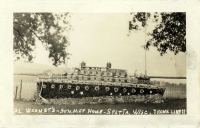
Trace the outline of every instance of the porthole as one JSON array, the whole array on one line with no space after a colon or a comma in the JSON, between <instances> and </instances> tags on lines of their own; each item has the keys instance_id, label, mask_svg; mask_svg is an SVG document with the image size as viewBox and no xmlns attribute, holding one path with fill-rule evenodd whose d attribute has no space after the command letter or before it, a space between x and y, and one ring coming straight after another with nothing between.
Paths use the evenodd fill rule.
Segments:
<instances>
[{"instance_id":1,"label":"porthole","mask_svg":"<svg viewBox=\"0 0 200 128\"><path fill-rule=\"evenodd\" d=\"M85 90L89 90L89 87L87 86L85 86Z\"/></svg>"},{"instance_id":2,"label":"porthole","mask_svg":"<svg viewBox=\"0 0 200 128\"><path fill-rule=\"evenodd\" d=\"M98 91L99 90L99 86L95 86L95 90Z\"/></svg>"},{"instance_id":3,"label":"porthole","mask_svg":"<svg viewBox=\"0 0 200 128\"><path fill-rule=\"evenodd\" d=\"M105 87L105 90L108 91L111 89L109 87Z\"/></svg>"},{"instance_id":4,"label":"porthole","mask_svg":"<svg viewBox=\"0 0 200 128\"><path fill-rule=\"evenodd\" d=\"M140 89L140 93L144 93L144 90L142 89Z\"/></svg>"},{"instance_id":5,"label":"porthole","mask_svg":"<svg viewBox=\"0 0 200 128\"><path fill-rule=\"evenodd\" d=\"M118 92L118 88L114 88L114 91L117 92Z\"/></svg>"},{"instance_id":6,"label":"porthole","mask_svg":"<svg viewBox=\"0 0 200 128\"><path fill-rule=\"evenodd\" d=\"M137 92L135 91L137 90L133 88L131 91L133 93Z\"/></svg>"},{"instance_id":7,"label":"porthole","mask_svg":"<svg viewBox=\"0 0 200 128\"><path fill-rule=\"evenodd\" d=\"M68 89L71 89L71 85L68 85Z\"/></svg>"},{"instance_id":8,"label":"porthole","mask_svg":"<svg viewBox=\"0 0 200 128\"><path fill-rule=\"evenodd\" d=\"M51 88L54 89L55 87L54 83L53 85L52 83Z\"/></svg>"},{"instance_id":9,"label":"porthole","mask_svg":"<svg viewBox=\"0 0 200 128\"><path fill-rule=\"evenodd\" d=\"M80 88L80 86L76 86L76 90L79 90Z\"/></svg>"},{"instance_id":10,"label":"porthole","mask_svg":"<svg viewBox=\"0 0 200 128\"><path fill-rule=\"evenodd\" d=\"M63 85L60 85L59 88L62 89L63 87Z\"/></svg>"},{"instance_id":11,"label":"porthole","mask_svg":"<svg viewBox=\"0 0 200 128\"><path fill-rule=\"evenodd\" d=\"M127 89L125 88L124 87L123 92L127 92Z\"/></svg>"},{"instance_id":12,"label":"porthole","mask_svg":"<svg viewBox=\"0 0 200 128\"><path fill-rule=\"evenodd\" d=\"M46 85L41 86L44 88L46 88Z\"/></svg>"}]
</instances>

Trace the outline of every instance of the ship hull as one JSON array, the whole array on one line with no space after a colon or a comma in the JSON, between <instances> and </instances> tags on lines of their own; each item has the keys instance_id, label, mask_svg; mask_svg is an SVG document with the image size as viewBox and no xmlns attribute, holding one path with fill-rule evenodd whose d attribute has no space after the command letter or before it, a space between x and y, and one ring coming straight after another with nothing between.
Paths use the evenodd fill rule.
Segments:
<instances>
[{"instance_id":1,"label":"ship hull","mask_svg":"<svg viewBox=\"0 0 200 128\"><path fill-rule=\"evenodd\" d=\"M38 91L43 98L48 99L68 98L76 98L93 97L112 96L123 96L142 95L153 95L158 94L162 97L165 91L165 88L152 88L151 86L147 86L145 87L141 85L127 86L102 85L98 85L71 83L61 83L43 82L38 82L37 85Z\"/></svg>"}]
</instances>

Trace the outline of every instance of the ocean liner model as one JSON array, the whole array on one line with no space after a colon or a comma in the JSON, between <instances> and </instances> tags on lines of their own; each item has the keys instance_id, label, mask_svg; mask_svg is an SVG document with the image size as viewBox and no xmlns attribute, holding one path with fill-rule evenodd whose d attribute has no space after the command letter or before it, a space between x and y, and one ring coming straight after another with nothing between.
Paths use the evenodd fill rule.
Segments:
<instances>
[{"instance_id":1,"label":"ocean liner model","mask_svg":"<svg viewBox=\"0 0 200 128\"><path fill-rule=\"evenodd\" d=\"M107 63L106 67L94 67L86 66L85 62L80 63L80 68L75 68L72 73L67 72L67 73L61 76L39 76L39 80L37 83L37 89L38 95L43 102L57 104L85 104L90 103L88 104L103 103L113 103L136 102L150 102L159 103L163 102L162 99L165 89L164 87L154 84L151 82L149 77L145 76L135 76L137 75L132 76L128 75L127 70L117 69L111 69L111 63Z\"/></svg>"}]
</instances>

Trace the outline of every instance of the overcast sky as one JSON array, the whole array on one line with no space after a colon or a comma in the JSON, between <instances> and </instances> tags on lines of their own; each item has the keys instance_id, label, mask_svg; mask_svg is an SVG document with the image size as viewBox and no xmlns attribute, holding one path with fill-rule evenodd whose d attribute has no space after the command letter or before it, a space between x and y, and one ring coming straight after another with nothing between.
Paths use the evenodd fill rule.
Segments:
<instances>
[{"instance_id":1,"label":"overcast sky","mask_svg":"<svg viewBox=\"0 0 200 128\"><path fill-rule=\"evenodd\" d=\"M78 67L81 62L85 61L87 66L98 66L105 67L107 62L112 62L112 68L126 69L132 74L136 69L139 74L144 73L145 67L144 60L145 54L144 50L141 46L145 44L145 35L144 30L136 31L132 30L129 36L128 23L132 16L128 13L73 13L71 19L71 23L74 30L70 32L69 36L71 44L68 49L72 55L67 63L67 68ZM159 53L154 47L150 47L150 49L147 53L147 75L152 76L185 76L186 62L186 53L180 53L175 56L172 52L168 51L168 53L161 57ZM48 57L48 52L44 50L39 42L36 51L37 54L34 63L38 63L48 65L52 65ZM151 31L154 26L150 23L147 31ZM59 67L65 67L63 65ZM19 63L18 61L14 63Z\"/></svg>"}]
</instances>

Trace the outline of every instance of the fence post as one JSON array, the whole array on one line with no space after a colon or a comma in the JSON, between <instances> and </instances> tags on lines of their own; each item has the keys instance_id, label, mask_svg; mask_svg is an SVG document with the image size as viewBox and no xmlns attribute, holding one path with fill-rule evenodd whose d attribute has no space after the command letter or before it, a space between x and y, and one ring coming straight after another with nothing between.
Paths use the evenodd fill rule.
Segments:
<instances>
[{"instance_id":1,"label":"fence post","mask_svg":"<svg viewBox=\"0 0 200 128\"><path fill-rule=\"evenodd\" d=\"M16 100L17 98L17 96L18 86L16 86L15 98L13 99Z\"/></svg>"},{"instance_id":2,"label":"fence post","mask_svg":"<svg viewBox=\"0 0 200 128\"><path fill-rule=\"evenodd\" d=\"M21 78L20 89L20 95L19 99L21 100L21 96L22 86L22 80Z\"/></svg>"}]
</instances>

